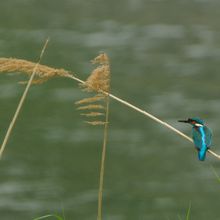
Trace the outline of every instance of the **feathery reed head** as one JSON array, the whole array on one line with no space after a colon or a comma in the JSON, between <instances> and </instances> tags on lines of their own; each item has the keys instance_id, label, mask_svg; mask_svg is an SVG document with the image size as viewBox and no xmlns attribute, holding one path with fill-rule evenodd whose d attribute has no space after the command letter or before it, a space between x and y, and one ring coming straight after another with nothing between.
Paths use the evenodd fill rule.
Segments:
<instances>
[{"instance_id":1,"label":"feathery reed head","mask_svg":"<svg viewBox=\"0 0 220 220\"><path fill-rule=\"evenodd\" d=\"M28 61L22 59L8 58L0 58L0 73L3 72L17 72L24 73L28 75L31 75L35 67L36 63ZM69 75L69 72L64 70L65 69L57 69L53 68L43 65L39 64L36 73L36 77L38 77L34 80L33 81L34 84L37 84L42 83L55 76L65 76Z\"/></svg>"},{"instance_id":2,"label":"feathery reed head","mask_svg":"<svg viewBox=\"0 0 220 220\"><path fill-rule=\"evenodd\" d=\"M84 121L87 123L93 125L103 125L105 124L103 116L105 116L106 107L104 106L105 96L102 94L97 94L97 95L87 98L85 98L74 103L77 105L79 105L80 106L76 109L84 112L82 113L81 114L81 115L91 119L95 119L92 121Z\"/></svg>"},{"instance_id":3,"label":"feathery reed head","mask_svg":"<svg viewBox=\"0 0 220 220\"><path fill-rule=\"evenodd\" d=\"M96 119L93 121L85 121L88 123L92 125L105 125L107 122L103 120L105 119L97 120L97 116L99 118L106 115L106 111L107 106L106 104L108 101L106 92L109 93L110 87L110 72L109 61L108 56L104 53L103 53L98 56L91 62L94 64L99 64L97 68L93 70L91 74L87 79L84 84L81 84L85 91L90 92L99 92L96 95L88 98L85 98L81 100L74 103L81 106L77 109L79 110L83 110L88 112L85 113L80 114L91 118L95 118Z\"/></svg>"},{"instance_id":4,"label":"feathery reed head","mask_svg":"<svg viewBox=\"0 0 220 220\"><path fill-rule=\"evenodd\" d=\"M109 64L109 59L106 53L101 53L100 55L94 58L91 62L94 64Z\"/></svg>"},{"instance_id":5,"label":"feathery reed head","mask_svg":"<svg viewBox=\"0 0 220 220\"><path fill-rule=\"evenodd\" d=\"M109 61L108 56L104 53L102 53L93 60L92 61L93 64L99 64L99 66L93 70L91 74L87 79L85 83L83 86L88 92L92 91L101 92L99 91L109 92L110 86L110 72Z\"/></svg>"}]
</instances>

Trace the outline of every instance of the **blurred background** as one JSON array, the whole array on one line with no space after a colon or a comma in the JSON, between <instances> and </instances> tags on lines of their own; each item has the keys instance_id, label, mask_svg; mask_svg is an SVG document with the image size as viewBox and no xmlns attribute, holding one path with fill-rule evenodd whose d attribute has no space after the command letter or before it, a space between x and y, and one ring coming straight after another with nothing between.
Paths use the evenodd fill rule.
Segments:
<instances>
[{"instance_id":1,"label":"blurred background","mask_svg":"<svg viewBox=\"0 0 220 220\"><path fill-rule=\"evenodd\" d=\"M13 57L36 61L46 38L50 36L50 41L41 63L52 67L61 68L75 72L80 79L86 79L93 68L89 61L103 51L109 55L111 62L112 80L111 89L112 93L148 111L189 135L192 127L177 122L177 120L195 116L203 118L214 131L213 150L220 153L220 120L219 115L220 103L219 96L220 68L219 64L220 56L220 2L216 0L67 0L9 0L0 2L0 57ZM69 79L54 78L44 84L32 86L0 163L0 215L3 220L27 220L51 213L62 214L63 209L67 220L77 219L84 220L96 219L98 183L103 131L101 127L93 127L83 123L83 119L73 103L86 95L78 87L77 83ZM110 108L110 125L107 152L103 207L103 220L133 220L184 219L191 201L191 219L197 220L220 219L219 198L220 184L212 170L212 166L220 175L220 161L208 155L206 162L199 162L193 144L151 120L111 99ZM0 140L2 140L24 89L17 81L27 79L24 75L0 74Z\"/></svg>"}]
</instances>

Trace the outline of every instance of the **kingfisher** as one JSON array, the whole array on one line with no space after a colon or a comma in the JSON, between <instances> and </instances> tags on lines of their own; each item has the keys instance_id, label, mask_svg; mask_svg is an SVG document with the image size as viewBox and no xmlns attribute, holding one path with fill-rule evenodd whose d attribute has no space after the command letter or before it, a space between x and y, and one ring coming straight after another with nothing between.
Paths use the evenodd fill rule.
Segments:
<instances>
[{"instance_id":1,"label":"kingfisher","mask_svg":"<svg viewBox=\"0 0 220 220\"><path fill-rule=\"evenodd\" d=\"M195 146L198 151L198 158L200 161L204 161L206 157L206 153L209 148L210 148L212 140L212 133L210 129L205 125L203 120L199 118L189 118L186 120L178 120L178 122L188 123L192 125L192 136L194 143Z\"/></svg>"}]
</instances>

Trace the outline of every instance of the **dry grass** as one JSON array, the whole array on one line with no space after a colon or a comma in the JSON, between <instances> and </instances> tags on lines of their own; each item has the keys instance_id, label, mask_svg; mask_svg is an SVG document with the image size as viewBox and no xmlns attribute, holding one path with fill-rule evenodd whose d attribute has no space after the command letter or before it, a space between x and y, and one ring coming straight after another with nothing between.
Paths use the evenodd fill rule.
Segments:
<instances>
[{"instance_id":1,"label":"dry grass","mask_svg":"<svg viewBox=\"0 0 220 220\"><path fill-rule=\"evenodd\" d=\"M97 92L93 96L79 100L79 101L75 102L75 104L81 106L76 109L80 110L90 111L88 112L80 114L91 118L95 117L93 121L86 121L86 123L93 125L105 125L105 118L97 120L97 117L102 117L106 115L106 102L109 100L107 99L110 87L110 70L109 61L107 55L104 53L102 53L93 60L92 61L93 64L98 64L98 65L92 72L85 82L80 84L80 87L85 91L90 93L93 92ZM105 113L98 111L104 109Z\"/></svg>"},{"instance_id":2,"label":"dry grass","mask_svg":"<svg viewBox=\"0 0 220 220\"><path fill-rule=\"evenodd\" d=\"M88 113L82 113L81 115L88 117L90 117L103 116L104 114L105 113L97 112L90 112Z\"/></svg>"},{"instance_id":3,"label":"dry grass","mask_svg":"<svg viewBox=\"0 0 220 220\"><path fill-rule=\"evenodd\" d=\"M98 65L92 72L85 82L81 83L80 85L85 91L90 92L97 92L94 96L77 101L76 104L79 105L78 110L97 110L81 114L87 117L94 118L93 120L85 122L92 125L104 125L104 132L102 152L101 160L100 173L99 185L98 202L98 209L97 220L102 220L102 205L103 195L104 175L105 165L106 151L108 131L109 117L109 102L110 80L110 68L108 56L104 53L102 53L93 60L92 59L92 63ZM105 118L101 120L96 118L101 116L105 116ZM104 113L99 111L98 110L104 110Z\"/></svg>"},{"instance_id":4,"label":"dry grass","mask_svg":"<svg viewBox=\"0 0 220 220\"><path fill-rule=\"evenodd\" d=\"M94 91L99 92L103 91L109 93L110 87L110 70L109 61L107 55L104 53L98 56L93 60L92 61L93 64L98 64L98 67L94 69L90 76L89 76L84 84L81 85L86 89L86 91L90 92Z\"/></svg>"},{"instance_id":5,"label":"dry grass","mask_svg":"<svg viewBox=\"0 0 220 220\"><path fill-rule=\"evenodd\" d=\"M76 108L79 110L92 110L97 109L95 110L104 109L106 108L102 105L94 104L88 104L90 105L83 106Z\"/></svg>"},{"instance_id":6,"label":"dry grass","mask_svg":"<svg viewBox=\"0 0 220 220\"><path fill-rule=\"evenodd\" d=\"M26 97L30 87L33 81L34 77L36 73L40 62L42 58L46 48L49 41L49 38L48 38L45 43L42 49L38 62L34 64L34 66L29 80L22 96L18 104L17 108L10 124L9 125L8 129L4 138L3 141L2 145L0 149L0 156L1 158L4 151L4 150L8 141L13 128L17 119L24 102L24 101ZM6 66L8 65L3 65L3 67Z\"/></svg>"},{"instance_id":7,"label":"dry grass","mask_svg":"<svg viewBox=\"0 0 220 220\"><path fill-rule=\"evenodd\" d=\"M103 98L105 97L101 94L102 95L98 94L92 97L82 99L74 103L78 105L82 104L91 103L105 99Z\"/></svg>"},{"instance_id":8,"label":"dry grass","mask_svg":"<svg viewBox=\"0 0 220 220\"><path fill-rule=\"evenodd\" d=\"M30 76L33 72L34 69L36 65L36 63L21 59L11 58L0 58L0 73L3 72L9 73L14 72L22 73L26 74ZM65 69L57 69L49 67L48 66L39 64L35 76L38 77L31 82L37 84L42 83L53 77L57 76L61 76L64 77L70 74L69 72L64 70Z\"/></svg>"}]
</instances>

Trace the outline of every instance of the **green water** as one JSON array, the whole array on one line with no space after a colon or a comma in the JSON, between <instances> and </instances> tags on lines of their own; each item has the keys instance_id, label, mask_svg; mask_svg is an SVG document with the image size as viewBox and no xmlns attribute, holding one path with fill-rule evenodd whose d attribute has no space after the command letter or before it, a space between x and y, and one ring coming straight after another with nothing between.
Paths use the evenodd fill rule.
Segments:
<instances>
[{"instance_id":1,"label":"green water","mask_svg":"<svg viewBox=\"0 0 220 220\"><path fill-rule=\"evenodd\" d=\"M50 36L50 42L42 61L43 64L73 71L84 80L93 68L89 61L101 51L107 52L111 60L112 78L112 93L154 114L190 136L190 127L182 124L178 124L177 120L195 116L203 117L214 132L213 150L220 153L219 125L220 121L219 114L220 104L219 95L220 69L219 65L220 55L220 40L219 15L220 3L216 0L181 1L177 0L126 0L113 1L89 0L66 0L62 1L54 0L9 0L0 2L0 56L22 58L34 61L38 60L41 49L46 38ZM67 220L79 219L84 220L96 219L97 207L97 194L102 138L102 129L85 125L73 103L85 95L78 89L76 82L65 79L55 78L42 85L32 87L15 127L0 165L0 220L27 220L51 213L62 214L63 208ZM210 156L203 162L199 162L192 144L181 137L111 99L110 108L110 126L107 152L103 207L103 219L108 220L175 220L179 215L184 219L191 201L191 220L216 220L220 219L219 202L220 184L211 170L212 165L220 175L220 161ZM16 82L27 78L23 76L0 74L0 140L2 140L24 88Z\"/></svg>"}]
</instances>

